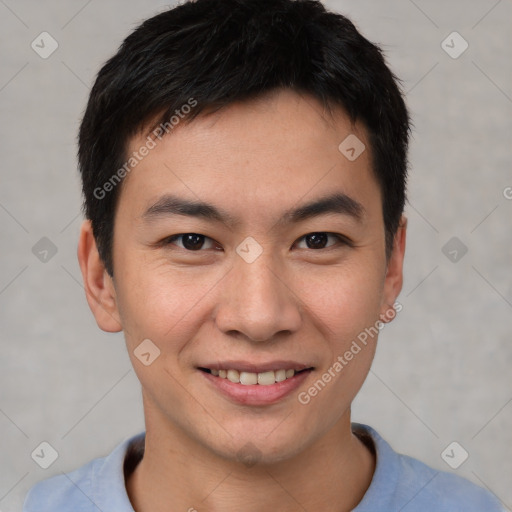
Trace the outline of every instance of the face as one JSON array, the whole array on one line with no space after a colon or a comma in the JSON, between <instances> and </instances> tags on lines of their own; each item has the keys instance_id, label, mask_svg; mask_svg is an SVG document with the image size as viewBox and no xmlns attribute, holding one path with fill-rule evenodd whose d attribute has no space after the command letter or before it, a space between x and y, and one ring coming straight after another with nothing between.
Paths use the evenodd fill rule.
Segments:
<instances>
[{"instance_id":1,"label":"face","mask_svg":"<svg viewBox=\"0 0 512 512\"><path fill-rule=\"evenodd\" d=\"M315 100L286 90L256 101L233 105L220 112L178 125L171 134L163 137L125 179L116 212L113 249L114 277L110 288L112 300L104 305L123 328L131 360L143 389L147 428L185 433L188 438L222 457L235 458L249 441L267 462L287 458L311 445L349 417L350 405L367 375L375 350L376 335L354 349L354 339L388 313L400 290L404 241L396 246L388 266L385 256L385 237L380 190L371 171L369 141L362 125L353 125L341 110L329 119ZM349 159L337 148L348 135L354 135L367 147L357 159ZM130 140L129 154L146 144L144 134ZM97 313L98 324L106 330L114 330L111 321ZM202 208L187 203L207 203Z\"/></svg>"}]
</instances>

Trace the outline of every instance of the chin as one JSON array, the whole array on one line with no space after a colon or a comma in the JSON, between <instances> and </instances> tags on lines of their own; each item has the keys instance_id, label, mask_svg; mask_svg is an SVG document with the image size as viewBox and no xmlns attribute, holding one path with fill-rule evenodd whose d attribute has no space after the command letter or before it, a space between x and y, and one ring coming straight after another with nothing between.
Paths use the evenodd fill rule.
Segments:
<instances>
[{"instance_id":1,"label":"chin","mask_svg":"<svg viewBox=\"0 0 512 512\"><path fill-rule=\"evenodd\" d=\"M267 429L254 432L247 428L242 428L236 432L230 431L231 435L224 435L225 443L219 443L219 438L212 439L210 443L204 443L217 455L224 459L234 462L242 463L248 467L259 465L271 465L291 459L305 449L309 439L305 434L304 428L294 428L292 432L286 428L282 428L273 424L273 429Z\"/></svg>"}]
</instances>

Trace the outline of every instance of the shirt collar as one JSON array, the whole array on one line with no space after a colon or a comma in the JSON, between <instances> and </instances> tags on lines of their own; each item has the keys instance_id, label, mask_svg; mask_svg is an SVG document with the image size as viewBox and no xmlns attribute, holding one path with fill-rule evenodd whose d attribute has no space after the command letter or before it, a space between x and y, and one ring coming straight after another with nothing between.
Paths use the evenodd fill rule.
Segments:
<instances>
[{"instance_id":1,"label":"shirt collar","mask_svg":"<svg viewBox=\"0 0 512 512\"><path fill-rule=\"evenodd\" d=\"M95 470L92 476L93 501L100 510L115 510L119 512L134 512L126 489L125 478L125 459L135 445L143 442L145 438L145 432L143 431L123 441L109 454ZM376 458L376 468L369 487L361 501L353 512L376 509L377 505L381 509L386 506L382 502L382 497L386 495L384 488L394 488L397 482L391 482L390 478L397 478L397 472L392 470L398 463L398 456L373 428L359 423L352 423L352 430L367 446L372 440ZM135 458L129 465L138 463L137 452L140 458L140 448L133 453Z\"/></svg>"}]
</instances>

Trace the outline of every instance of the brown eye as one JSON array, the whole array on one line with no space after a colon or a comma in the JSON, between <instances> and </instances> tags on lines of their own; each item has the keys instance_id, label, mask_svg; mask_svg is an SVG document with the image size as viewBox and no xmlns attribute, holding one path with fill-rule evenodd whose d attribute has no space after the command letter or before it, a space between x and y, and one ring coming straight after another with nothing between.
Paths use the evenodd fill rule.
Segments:
<instances>
[{"instance_id":1,"label":"brown eye","mask_svg":"<svg viewBox=\"0 0 512 512\"><path fill-rule=\"evenodd\" d=\"M328 245L329 238L333 239L339 243L343 245L348 245L348 241L343 237L339 235L333 233L321 232L313 232L315 233L310 233L302 237L300 240L304 240L306 243L306 248L315 250L328 248L336 244L336 243Z\"/></svg>"},{"instance_id":2,"label":"brown eye","mask_svg":"<svg viewBox=\"0 0 512 512\"><path fill-rule=\"evenodd\" d=\"M189 251L198 251L205 248L208 249L213 247L213 240L203 235L195 233L186 233L184 234L174 235L170 237L165 240L165 245L175 245ZM174 243L177 241L181 241L181 243Z\"/></svg>"}]
</instances>

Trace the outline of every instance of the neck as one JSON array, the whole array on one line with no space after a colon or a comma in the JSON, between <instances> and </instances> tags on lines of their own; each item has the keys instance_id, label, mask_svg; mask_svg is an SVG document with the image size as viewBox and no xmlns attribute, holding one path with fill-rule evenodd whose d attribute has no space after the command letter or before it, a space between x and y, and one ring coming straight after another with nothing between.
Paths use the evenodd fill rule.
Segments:
<instances>
[{"instance_id":1,"label":"neck","mask_svg":"<svg viewBox=\"0 0 512 512\"><path fill-rule=\"evenodd\" d=\"M171 504L173 510L234 512L242 509L247 512L258 512L265 509L292 512L299 510L322 510L326 512L350 511L359 503L369 486L375 469L375 456L351 431L350 410L321 438L292 458L271 464L250 464L221 458L177 428L167 426L165 430L158 429L146 418L145 456L125 482L135 512L168 512Z\"/></svg>"}]
</instances>

